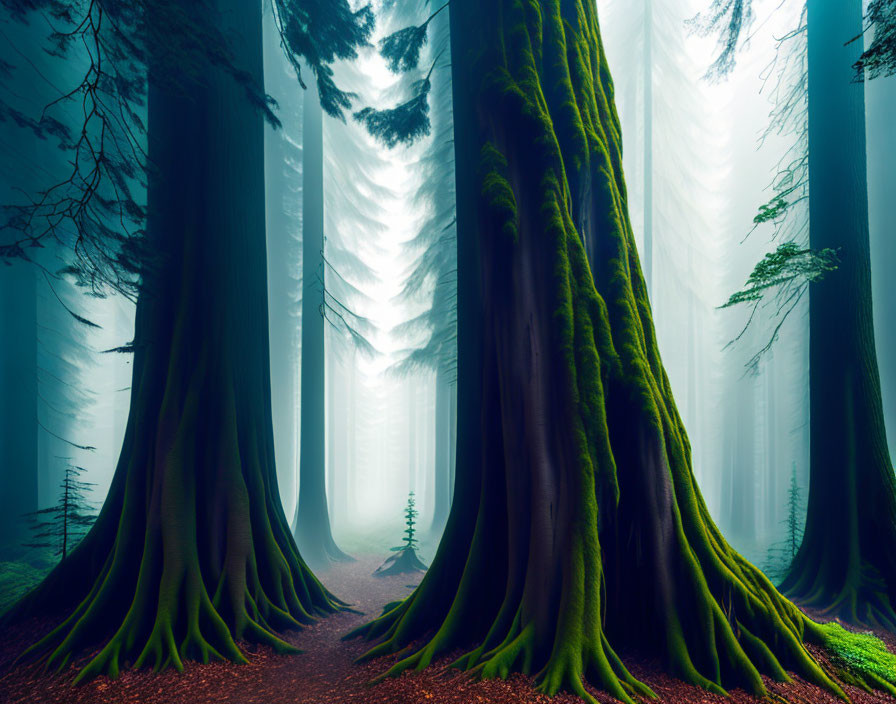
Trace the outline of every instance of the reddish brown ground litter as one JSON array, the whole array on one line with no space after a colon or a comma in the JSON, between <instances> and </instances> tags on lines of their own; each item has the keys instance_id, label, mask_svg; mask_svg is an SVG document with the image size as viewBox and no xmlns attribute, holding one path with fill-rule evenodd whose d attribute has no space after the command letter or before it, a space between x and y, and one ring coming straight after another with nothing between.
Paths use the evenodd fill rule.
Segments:
<instances>
[{"instance_id":1,"label":"reddish brown ground litter","mask_svg":"<svg viewBox=\"0 0 896 704\"><path fill-rule=\"evenodd\" d=\"M34 622L7 631L0 640L0 704L112 704L134 702L153 704L416 704L582 704L579 698L564 694L552 699L534 691L531 678L517 675L507 680L474 681L468 675L446 667L454 657L448 656L422 673L406 673L371 687L366 684L389 664L389 658L356 666L353 661L369 646L360 640L344 642L339 638L352 628L379 614L384 604L406 596L420 576L372 577L383 558L375 557L336 566L320 575L330 590L366 614L344 613L328 618L302 631L286 634L285 638L306 652L300 655L281 656L266 648L247 646L249 665L188 663L184 672L125 671L117 681L101 678L73 687L74 670L48 676L32 666L12 668L10 663L26 644L53 625L50 621ZM713 695L662 674L656 664L626 657L633 674L650 685L664 704L756 704L760 701L736 690L729 699ZM771 692L794 704L834 704L840 700L798 679L789 685L767 682ZM895 701L891 698L848 688L853 704ZM602 704L616 701L601 692L592 692ZM893 650L896 640L888 635L888 644Z\"/></svg>"}]
</instances>

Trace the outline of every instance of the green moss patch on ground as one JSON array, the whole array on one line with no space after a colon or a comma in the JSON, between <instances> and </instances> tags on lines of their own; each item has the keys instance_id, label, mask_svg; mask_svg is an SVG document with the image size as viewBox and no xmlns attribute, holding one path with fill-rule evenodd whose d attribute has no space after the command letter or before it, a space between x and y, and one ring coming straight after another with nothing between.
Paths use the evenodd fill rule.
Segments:
<instances>
[{"instance_id":1,"label":"green moss patch on ground","mask_svg":"<svg viewBox=\"0 0 896 704\"><path fill-rule=\"evenodd\" d=\"M888 650L884 642L870 632L851 632L834 622L822 625L825 640L824 645L829 652L834 665L845 670L851 675L866 676L871 675L896 686L896 655Z\"/></svg>"}]
</instances>

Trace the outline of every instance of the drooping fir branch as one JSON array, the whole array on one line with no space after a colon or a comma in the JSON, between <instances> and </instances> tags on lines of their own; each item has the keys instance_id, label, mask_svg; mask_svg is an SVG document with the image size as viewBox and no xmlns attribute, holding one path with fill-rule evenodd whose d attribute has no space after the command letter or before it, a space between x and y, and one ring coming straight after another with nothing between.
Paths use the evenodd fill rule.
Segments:
<instances>
[{"instance_id":1,"label":"drooping fir branch","mask_svg":"<svg viewBox=\"0 0 896 704\"><path fill-rule=\"evenodd\" d=\"M71 86L57 87L58 95L45 106L40 116L23 125L40 138L54 137L61 149L71 154L69 173L36 194L25 194L28 203L4 205L0 229L0 257L31 259L27 250L44 247L51 241L71 249L76 257L72 269L97 292L111 288L133 297L140 267L128 240L140 238L143 209L137 194L140 185L138 174L146 160L143 148L143 124L137 114L143 104L145 77L136 66L143 59L142 50L133 39L143 18L141 10L129 5L125 9L105 0L66 2L59 0L2 0L15 19L26 23L33 15L42 17L50 28L47 53L65 61L77 51L87 54L83 72ZM66 104L76 104L83 119L73 127L61 124L52 114Z\"/></svg>"},{"instance_id":2,"label":"drooping fir branch","mask_svg":"<svg viewBox=\"0 0 896 704\"><path fill-rule=\"evenodd\" d=\"M430 133L431 125L429 114L429 96L432 85L430 80L437 63L443 52L439 51L425 77L411 83L411 98L393 108L380 110L369 106L354 113L355 119L363 124L369 133L389 148L402 144L409 145ZM422 47L426 43L429 24L451 3L445 3L420 25L406 27L381 40L380 53L387 61L391 70L396 72L412 70L418 66Z\"/></svg>"},{"instance_id":3,"label":"drooping fir branch","mask_svg":"<svg viewBox=\"0 0 896 704\"><path fill-rule=\"evenodd\" d=\"M429 24L443 10L449 6L448 1L434 12L421 25L414 25L402 28L381 40L379 44L380 54L386 59L390 70L395 73L405 72L416 68L419 64L421 49L427 41Z\"/></svg>"},{"instance_id":4,"label":"drooping fir branch","mask_svg":"<svg viewBox=\"0 0 896 704\"><path fill-rule=\"evenodd\" d=\"M354 306L359 303L371 301L369 296L358 286L351 282L333 262L334 257L346 265L355 277L365 283L376 283L377 277L364 262L361 258L345 249L332 246L328 238L322 258L323 271L317 273L323 295L320 308L324 320L338 333L351 342L354 348L369 359L375 357L379 352L373 342L377 327L371 319L356 312ZM346 301L352 301L353 305L349 305Z\"/></svg>"},{"instance_id":5,"label":"drooping fir branch","mask_svg":"<svg viewBox=\"0 0 896 704\"><path fill-rule=\"evenodd\" d=\"M452 81L451 71L433 72L433 84L429 99L433 120L433 137L425 143L423 154L417 163L422 180L414 199L427 208L427 216L421 223L414 236L404 244L409 254L409 262L403 274L403 284L395 299L397 304L414 310L423 300L429 301L424 311L398 324L391 331L392 336L404 340L405 346L389 369L391 374L404 375L427 371L439 372L445 381L452 384L456 378L457 360L457 254L453 124ZM430 36L427 48L430 57L450 52L449 18L434 12L429 27ZM443 60L440 67L451 62Z\"/></svg>"},{"instance_id":6,"label":"drooping fir branch","mask_svg":"<svg viewBox=\"0 0 896 704\"><path fill-rule=\"evenodd\" d=\"M0 96L0 119L9 119L41 138L54 138L69 157L70 170L38 192L23 194L26 202L5 205L0 223L0 257L30 259L29 250L55 243L74 256L69 270L98 296L112 289L134 300L142 273L151 259L142 243L145 214L144 195L147 163L145 114L147 89L150 79L168 90L189 92L209 74L209 66L220 69L245 91L246 97L274 125L279 124L273 111L274 103L244 67L236 63L228 40L213 21L216 10L204 0L198 0L188 12L180 0L138 0L126 4L109 0L0 0L15 20L27 23L35 19L49 27L46 52L60 61L83 68L73 83L59 87L45 77L57 92L37 118L27 118L10 106L6 96ZM53 115L71 104L77 107L75 125L64 124ZM16 49L24 62L34 67L26 55Z\"/></svg>"},{"instance_id":7,"label":"drooping fir branch","mask_svg":"<svg viewBox=\"0 0 896 704\"><path fill-rule=\"evenodd\" d=\"M54 243L73 255L70 269L98 296L111 289L135 300L144 270L153 264L149 250L143 245L147 159L145 113L149 80L172 92L192 93L217 68L244 90L247 100L277 127L276 102L234 57L230 39L218 28L216 8L207 0L136 0L124 3L113 0L0 0L15 22L38 20L49 27L46 51L55 58L84 67L73 84L56 87L58 95L47 104L39 117L28 116L0 91L0 122L9 121L43 139L54 139L69 156L70 169L63 177L34 193L23 194L25 202L4 205L0 222L0 258L32 259L28 251ZM322 107L331 115L344 119L344 111L350 108L352 96L334 85L330 64L339 59L354 58L372 33L374 17L369 5L352 12L347 0L272 0L282 45L301 82L300 58L317 77ZM77 106L77 124L71 125L54 116L66 105ZM0 72L7 77L17 67L3 59ZM32 63L20 51L24 63Z\"/></svg>"},{"instance_id":8,"label":"drooping fir branch","mask_svg":"<svg viewBox=\"0 0 896 704\"><path fill-rule=\"evenodd\" d=\"M718 35L718 55L706 72L705 77L710 80L719 80L731 73L735 66L738 50L745 41L744 35L753 21L752 0L713 0L712 4L705 13L701 13L687 23L701 36Z\"/></svg>"},{"instance_id":9,"label":"drooping fir branch","mask_svg":"<svg viewBox=\"0 0 896 704\"><path fill-rule=\"evenodd\" d=\"M428 135L431 127L428 98L431 88L431 83L428 77L414 82L412 86L413 97L393 108L380 110L368 106L354 114L355 119L363 124L369 133L390 149L400 144L412 145L418 138Z\"/></svg>"},{"instance_id":10,"label":"drooping fir branch","mask_svg":"<svg viewBox=\"0 0 896 704\"><path fill-rule=\"evenodd\" d=\"M376 356L378 352L371 339L376 327L370 319L355 312L332 294L329 290L325 288L322 306L322 313L326 322L339 332L346 336L363 355L369 358Z\"/></svg>"},{"instance_id":11,"label":"drooping fir branch","mask_svg":"<svg viewBox=\"0 0 896 704\"><path fill-rule=\"evenodd\" d=\"M870 0L865 18L865 35L870 31L873 35L871 42L854 66L856 70L856 78L860 81L893 75L896 71L896 0ZM860 41L864 35L860 35L850 41Z\"/></svg>"},{"instance_id":12,"label":"drooping fir branch","mask_svg":"<svg viewBox=\"0 0 896 704\"><path fill-rule=\"evenodd\" d=\"M727 302L719 307L728 308L743 304L750 305L750 315L742 330L726 347L740 340L752 323L760 306L772 305L774 309L772 315L776 323L768 341L745 365L754 371L763 355L769 351L776 340L784 323L800 301L812 283L819 282L829 273L837 268L839 261L837 253L833 249L814 250L802 247L791 241L780 245L774 252L767 253L750 274L743 289L732 294Z\"/></svg>"},{"instance_id":13,"label":"drooping fir branch","mask_svg":"<svg viewBox=\"0 0 896 704\"><path fill-rule=\"evenodd\" d=\"M688 22L701 36L718 35L718 55L706 73L708 79L719 79L725 77L735 68L738 50L749 40L744 35L753 21L752 0L714 0L707 12L699 14ZM896 0L871 0L866 8L864 33L851 39L847 43L859 41L870 31L873 35L872 40L854 66L857 81L893 75L896 71Z\"/></svg>"},{"instance_id":14,"label":"drooping fir branch","mask_svg":"<svg viewBox=\"0 0 896 704\"><path fill-rule=\"evenodd\" d=\"M333 79L332 62L341 59L353 59L357 57L357 50L367 44L374 27L375 19L371 6L367 4L354 12L347 0L273 0L274 17L284 50L304 89L302 62L311 70L316 79L322 108L329 116L345 121L345 110L350 109L354 94L339 89Z\"/></svg>"}]
</instances>

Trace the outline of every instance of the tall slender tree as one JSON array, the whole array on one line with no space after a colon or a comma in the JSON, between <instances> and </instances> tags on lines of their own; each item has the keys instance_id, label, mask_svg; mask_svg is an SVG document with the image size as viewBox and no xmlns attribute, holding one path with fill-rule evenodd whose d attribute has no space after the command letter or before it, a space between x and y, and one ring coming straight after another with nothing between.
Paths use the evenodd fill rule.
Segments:
<instances>
[{"instance_id":1,"label":"tall slender tree","mask_svg":"<svg viewBox=\"0 0 896 704\"><path fill-rule=\"evenodd\" d=\"M410 597L355 633L382 640L367 655L400 652L416 641L418 648L391 667L391 673L428 665L438 654L472 646L455 664L485 676L503 676L515 669L536 675L540 690L551 694L564 687L593 703L583 686L583 676L626 703L653 693L628 672L615 652L629 646L659 656L671 673L715 692L739 685L758 695L768 694L760 674L786 681L785 668L841 693L803 643L824 638L824 633L778 593L768 580L727 545L707 512L691 472L690 450L658 353L645 286L628 218L612 80L602 48L594 4L588 1L479 4L473 0L451 0L451 20L458 230L458 463L455 500L438 553L421 585Z\"/></svg>"},{"instance_id":2,"label":"tall slender tree","mask_svg":"<svg viewBox=\"0 0 896 704\"><path fill-rule=\"evenodd\" d=\"M808 53L810 245L813 250L836 249L840 260L838 268L812 290L810 301L810 481L807 519L803 543L781 588L798 600L854 623L879 624L896 630L896 555L891 547L896 543L896 482L886 438L872 315L864 92L863 84L854 80L854 66L862 47L844 42L862 33L862 3L858 0L836 3L807 0Z\"/></svg>"},{"instance_id":3,"label":"tall slender tree","mask_svg":"<svg viewBox=\"0 0 896 704\"><path fill-rule=\"evenodd\" d=\"M288 516L294 515L294 502L297 495L299 436L299 406L300 384L302 253L301 249L302 109L304 92L297 91L296 73L283 53L271 13L266 11L264 53L266 90L277 102L282 129L269 128L265 134L265 176L267 217L269 325L272 381L272 404L276 458L281 494Z\"/></svg>"},{"instance_id":4,"label":"tall slender tree","mask_svg":"<svg viewBox=\"0 0 896 704\"><path fill-rule=\"evenodd\" d=\"M793 34L806 33L805 69L807 106L806 152L783 171L786 177L770 203L761 209L756 221L786 218L796 203L809 199L808 249L787 241L756 267L750 281L756 305L769 291L784 301L785 317L793 308L791 302L814 281L809 305L810 471L807 517L802 544L780 589L799 602L849 622L896 628L896 556L890 546L896 543L896 480L886 438L872 311L864 84L855 74L864 67L861 38L867 26L861 0L834 3L807 0L804 23ZM723 38L723 55L733 58L743 29L732 12L749 17L749 0L714 3L715 21L729 27ZM800 96L799 84L789 93ZM763 352L774 342L778 327ZM874 12L866 17L874 23Z\"/></svg>"},{"instance_id":5,"label":"tall slender tree","mask_svg":"<svg viewBox=\"0 0 896 704\"><path fill-rule=\"evenodd\" d=\"M451 501L453 463L452 450L455 440L452 423L452 401L456 393L457 261L454 180L452 96L449 20L446 5L422 6L409 5L395 7L398 21L424 23L412 29L423 27L428 39L418 55L420 65L433 68L430 75L431 133L418 166L422 182L415 199L427 205L427 215L415 235L405 246L413 255L400 296L401 302L409 304L425 293L430 299L424 311L394 328L392 333L416 343L394 367L396 371L406 374L427 370L435 370L435 434L433 472L434 487L432 519L428 527L431 534L438 534L445 525ZM395 45L387 39L380 44L380 49L394 71L405 65L400 58L389 53ZM413 84L414 74L408 74L404 82Z\"/></svg>"},{"instance_id":6,"label":"tall slender tree","mask_svg":"<svg viewBox=\"0 0 896 704\"><path fill-rule=\"evenodd\" d=\"M303 108L302 193L302 259L303 265L301 382L299 476L299 491L294 526L294 535L302 555L315 567L326 567L330 562L350 559L337 546L332 536L326 493L325 339L324 200L323 112L314 86L306 90Z\"/></svg>"}]
</instances>

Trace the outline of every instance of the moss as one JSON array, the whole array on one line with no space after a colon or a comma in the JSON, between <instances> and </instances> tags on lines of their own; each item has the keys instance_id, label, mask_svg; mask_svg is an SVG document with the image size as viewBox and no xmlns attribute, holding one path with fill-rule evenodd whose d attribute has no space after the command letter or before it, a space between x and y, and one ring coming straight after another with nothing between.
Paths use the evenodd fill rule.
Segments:
<instances>
[{"instance_id":1,"label":"moss","mask_svg":"<svg viewBox=\"0 0 896 704\"><path fill-rule=\"evenodd\" d=\"M514 243L518 238L518 219L516 199L511 185L507 178L507 160L497 147L492 142L488 142L482 146L480 154L480 164L481 194L486 207L490 211L502 233Z\"/></svg>"},{"instance_id":2,"label":"moss","mask_svg":"<svg viewBox=\"0 0 896 704\"><path fill-rule=\"evenodd\" d=\"M483 272L481 297L510 319L506 300L537 298L535 329L544 305L550 339L538 337L538 352L548 350L550 368L538 368L551 388L551 401L535 408L533 416L548 411L557 450L548 463L558 496L556 522L565 529L562 552L532 565L501 519L520 505L504 479L511 472L534 471L512 451L494 447L488 440L517 421L504 407L506 388L492 348L478 369L491 386L481 392L481 468L474 459L457 477L474 477L455 503L443 543L425 580L409 598L352 634L380 640L364 657L405 652L385 675L426 667L437 655L473 645L454 665L487 677L518 671L534 675L540 691L551 695L565 688L593 704L582 683L584 678L626 703L653 694L627 671L613 649L625 645L626 626L608 622L643 611L670 673L720 695L733 686L766 696L762 675L786 681L789 670L845 699L845 694L803 644L815 627L756 569L730 548L712 521L691 470L691 449L662 363L627 207L620 128L593 3L576 0L500 0L494 13L467 2L452 7L452 18L464 12L477 68L460 75L477 77L474 117L480 132L457 141L459 171L478 152L480 190L476 220L481 226L479 247L498 272ZM628 598L618 585L607 586L625 570L638 570L624 536L650 534L640 524L648 501L658 501L664 518L662 546L643 547L645 564L651 548L663 556L652 567L669 572L647 582L675 581L667 593L658 588L636 604L607 601ZM870 670L843 680L890 691L885 679ZM508 231L510 221L516 248L511 252L496 245L495 231ZM496 555L519 554L522 565L496 564ZM535 277L525 268L534 258L546 268ZM544 603L545 583L556 585L556 598ZM649 487L669 484L655 499L638 481ZM539 575L539 586L531 589L526 566ZM507 338L494 336L487 345L507 345ZM451 51L461 66L464 51Z\"/></svg>"},{"instance_id":3,"label":"moss","mask_svg":"<svg viewBox=\"0 0 896 704\"><path fill-rule=\"evenodd\" d=\"M896 686L896 654L891 653L883 642L869 631L861 633L849 631L833 621L820 627L823 633L823 645L830 653L834 664L848 675L879 678Z\"/></svg>"}]
</instances>

